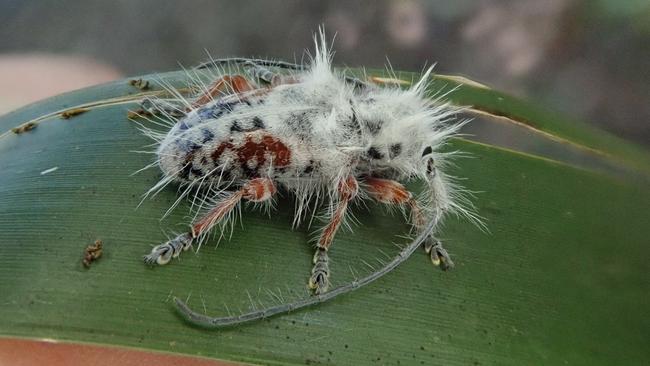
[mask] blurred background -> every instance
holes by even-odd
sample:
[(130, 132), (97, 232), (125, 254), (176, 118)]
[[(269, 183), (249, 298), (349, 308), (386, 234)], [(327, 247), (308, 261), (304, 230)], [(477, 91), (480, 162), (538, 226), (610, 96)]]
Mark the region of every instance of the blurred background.
[(214, 57), (247, 56), (300, 60), (304, 49), (312, 49), (312, 33), (323, 23), (330, 37), (335, 34), (336, 65), (385, 67), (388, 59), (396, 70), (419, 71), (436, 61), (436, 72), (462, 75), (595, 124), (620, 136), (650, 146), (650, 0), (520, 0), (284, 1), (231, 1), (197, 0), (175, 1), (143, 0), (72, 0), (44, 1), (0, 0), (0, 115), (36, 100), (66, 91), (129, 76), (177, 69), (179, 64), (191, 66), (207, 59), (206, 49)]

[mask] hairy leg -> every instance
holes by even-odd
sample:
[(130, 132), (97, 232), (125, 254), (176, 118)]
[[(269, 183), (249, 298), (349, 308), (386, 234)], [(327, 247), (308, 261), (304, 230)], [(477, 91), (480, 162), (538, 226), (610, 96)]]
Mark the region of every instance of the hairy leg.
[(258, 88), (243, 76), (239, 75), (225, 75), (212, 83), (203, 94), (196, 98), (191, 107), (199, 107), (208, 103), (219, 97), (227, 95), (244, 93)]
[(277, 190), (272, 180), (268, 178), (257, 178), (249, 181), (245, 184), (237, 191), (231, 193), (215, 205), (207, 214), (191, 225), (190, 231), (179, 235), (177, 237), (157, 246), (152, 249), (151, 253), (144, 257), (144, 261), (148, 264), (156, 264), (163, 265), (168, 263), (171, 259), (179, 256), (181, 252), (187, 250), (191, 246), (193, 241), (199, 237), (208, 233), (213, 227), (224, 219), (237, 205), (243, 199), (253, 202), (262, 202), (271, 199)]
[(339, 182), (337, 190), (338, 196), (338, 201), (330, 219), (329, 223), (325, 226), (317, 243), (317, 248), (313, 260), (314, 264), (309, 282), (309, 287), (313, 290), (316, 295), (326, 292), (329, 286), (329, 258), (327, 253), (335, 235), (343, 221), (350, 201), (357, 195), (358, 189), (358, 184), (356, 180), (352, 175)]
[[(338, 296), (355, 290), (372, 282), (386, 274), (408, 259), (422, 244), (431, 239), (431, 235), (437, 226), (440, 218), (440, 212), (431, 214), (429, 218), (424, 216), (414, 201), (411, 194), (399, 183), (392, 181), (371, 178), (366, 181), (365, 189), (379, 201), (388, 204), (394, 204), (401, 203), (411, 209), (412, 223), (418, 226), (417, 238), (405, 247), (389, 262), (377, 270), (363, 277), (329, 291), (315, 294), (311, 297), (260, 309), (255, 309), (244, 314), (220, 317), (211, 317), (194, 311), (178, 298), (173, 299), (181, 315), (192, 323), (205, 327), (213, 327), (218, 328), (232, 326), (273, 316), (277, 314), (291, 312), (306, 307), (321, 303)], [(437, 209), (442, 212), (442, 207)], [(434, 250), (432, 245), (429, 250)], [(448, 259), (448, 254), (443, 256)]]
[[(396, 181), (371, 177), (364, 178), (365, 188), (369, 195), (379, 202), (389, 205), (407, 206), (410, 210), (410, 221), (414, 228), (420, 233), (426, 225), (426, 218), (424, 213), (411, 192), (407, 191), (403, 185)], [(444, 271), (453, 268), (454, 264), (447, 251), (443, 247), (441, 242), (430, 235), (424, 242), (424, 248), (426, 252), (430, 254), (432, 262), (435, 266), (440, 266)]]
[(211, 83), (189, 106), (177, 102), (160, 99), (155, 99), (146, 98), (141, 102), (142, 109), (134, 112), (135, 114), (156, 115), (160, 114), (174, 118), (183, 118), (191, 109), (200, 107), (214, 100), (226, 96), (243, 94), (260, 88), (253, 84), (242, 75), (225, 75)]

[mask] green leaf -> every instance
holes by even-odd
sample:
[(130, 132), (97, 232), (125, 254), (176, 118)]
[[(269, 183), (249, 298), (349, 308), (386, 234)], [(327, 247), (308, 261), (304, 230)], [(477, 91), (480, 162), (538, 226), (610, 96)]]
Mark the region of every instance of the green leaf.
[[(172, 186), (139, 206), (141, 197), (160, 177), (155, 168), (131, 175), (152, 161), (151, 155), (135, 153), (150, 142), (126, 116), (143, 96), (159, 91), (140, 91), (124, 80), (47, 99), (0, 118), (0, 335), (116, 345), (263, 364), (498, 364), (641, 364), (648, 359), (650, 284), (647, 272), (650, 196), (647, 181), (605, 174), (530, 155), (464, 140), (454, 140), (453, 148), (471, 153), (472, 158), (458, 160), (453, 172), (469, 190), (479, 191), (474, 202), (491, 232), (485, 233), (463, 220), (449, 219), (440, 234), (458, 266), (452, 273), (437, 270), (423, 253), (418, 253), (397, 269), (365, 288), (308, 309), (225, 330), (207, 330), (190, 327), (173, 311), (170, 296), (188, 297), (192, 308), (215, 315), (249, 309), (250, 299), (270, 304), (268, 291), (285, 300), (303, 295), (311, 264), (310, 229), (304, 226), (291, 230), (293, 201), (285, 196), (271, 216), (245, 209), (241, 225), (234, 228), (231, 240), (211, 241), (196, 255), (187, 253), (166, 267), (147, 268), (140, 258), (172, 232), (187, 228), (190, 202), (184, 202), (165, 219), (159, 220), (178, 195)], [(467, 86), (453, 92), (454, 101), (509, 116), (575, 144), (602, 152), (645, 174), (648, 152), (585, 126), (565, 126), (566, 120), (490, 89)], [(406, 244), (407, 224), (373, 205), (354, 209), (361, 225), (338, 236), (332, 250), (333, 280), (341, 284), (363, 274), (397, 252), (394, 243)], [(87, 269), (82, 265), (84, 249), (99, 238), (104, 242), (104, 255)], [(62, 120), (60, 112), (81, 107), (88, 111)], [(29, 122), (36, 128), (17, 134), (10, 130)], [(182, 72), (162, 75), (181, 82)]]

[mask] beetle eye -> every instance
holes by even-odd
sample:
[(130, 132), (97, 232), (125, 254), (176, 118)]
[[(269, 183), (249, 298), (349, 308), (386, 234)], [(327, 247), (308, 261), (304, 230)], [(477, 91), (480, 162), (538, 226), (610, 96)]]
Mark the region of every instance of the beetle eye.
[(432, 153), (433, 151), (431, 146), (427, 146), (423, 151), (422, 156), (423, 157), (427, 155)]

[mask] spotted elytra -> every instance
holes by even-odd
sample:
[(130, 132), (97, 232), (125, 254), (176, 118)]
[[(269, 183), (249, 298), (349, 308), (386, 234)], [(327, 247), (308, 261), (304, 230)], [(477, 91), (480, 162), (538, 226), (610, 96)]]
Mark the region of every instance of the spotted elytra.
[[(462, 109), (444, 101), (444, 94), (435, 98), (427, 97), (431, 68), (408, 89), (390, 83), (364, 82), (331, 69), (331, 54), (322, 31), (316, 41), (316, 51), (307, 66), (283, 62), (240, 58), (213, 60), (197, 68), (217, 70), (212, 84), (194, 86), (199, 91), (188, 97), (169, 87), (174, 99), (155, 99), (144, 101), (147, 110), (163, 115), (174, 124), (166, 134), (147, 131), (158, 142), (155, 165), (160, 167), (164, 176), (148, 193), (156, 192), (173, 182), (185, 187), (179, 200), (194, 189), (203, 212), (190, 226), (189, 230), (162, 244), (156, 246), (143, 258), (147, 264), (165, 265), (195, 244), (200, 245), (217, 225), (222, 230), (233, 221), (242, 200), (270, 206), (279, 188), (295, 195), (297, 202), (294, 223), (298, 225), (308, 208), (324, 200), (327, 220), (319, 233), (308, 284), (313, 296), (300, 301), (270, 307), (235, 316), (213, 318), (193, 311), (181, 300), (175, 299), (181, 314), (194, 323), (217, 327), (237, 324), (319, 303), (369, 283), (389, 272), (410, 256), (422, 244), (435, 265), (447, 270), (454, 266), (450, 256), (433, 234), (441, 221), (450, 212), (474, 218), (470, 204), (444, 171), (450, 154), (439, 150), (463, 125), (456, 117)], [(346, 224), (350, 202), (367, 199), (402, 209), (407, 215), (417, 237), (392, 260), (367, 276), (328, 291), (330, 274), (328, 253), (339, 229)], [(417, 179), (426, 182), (425, 190), (417, 196), (407, 190), (402, 183)], [(226, 73), (224, 68), (233, 66), (243, 73)]]

